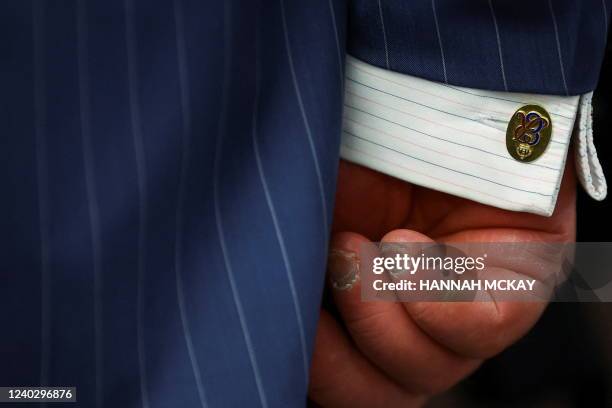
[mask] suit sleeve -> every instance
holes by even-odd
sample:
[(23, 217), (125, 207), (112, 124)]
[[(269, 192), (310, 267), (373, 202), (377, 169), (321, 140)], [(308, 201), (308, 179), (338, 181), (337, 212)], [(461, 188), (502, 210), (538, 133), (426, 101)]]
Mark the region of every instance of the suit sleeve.
[[(588, 0), (584, 2), (535, 0), (525, 10), (513, 2), (489, 1), (459, 2), (448, 0), (404, 2), (382, 1), (378, 2), (355, 1), (350, 6), (344, 116), (341, 157), (419, 185), (505, 209), (552, 215), (571, 142), (575, 143), (574, 156), (580, 181), (590, 195), (598, 201), (606, 197), (606, 183), (593, 142), (590, 98), (598, 80), (606, 42), (609, 8), (605, 2)], [(535, 115), (524, 111), (522, 126), (530, 132), (524, 133), (514, 120), (524, 107), (542, 108), (549, 118), (541, 120), (545, 129), (541, 138)], [(530, 155), (528, 160), (517, 159), (517, 153)], [(511, 140), (513, 132), (520, 137)]]

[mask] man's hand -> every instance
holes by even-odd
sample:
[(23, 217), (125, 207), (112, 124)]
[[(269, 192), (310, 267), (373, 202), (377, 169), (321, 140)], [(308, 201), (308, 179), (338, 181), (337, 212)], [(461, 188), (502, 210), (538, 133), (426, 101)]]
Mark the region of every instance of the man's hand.
[[(321, 314), (313, 360), (310, 390), (310, 398), (324, 407), (407, 407), (421, 405), (427, 396), (447, 389), (475, 370), (483, 360), (498, 353), (524, 335), (535, 323), (545, 308), (545, 302), (362, 302), (358, 280), (350, 290), (332, 290), (334, 301), (342, 318), (342, 326), (324, 309)], [(357, 255), (363, 242), (573, 242), (575, 238), (575, 177), (572, 163), (568, 163), (554, 214), (550, 217), (507, 211), (413, 185), (350, 163), (342, 162), (340, 167), (329, 268), (330, 275), (345, 275), (360, 264)]]

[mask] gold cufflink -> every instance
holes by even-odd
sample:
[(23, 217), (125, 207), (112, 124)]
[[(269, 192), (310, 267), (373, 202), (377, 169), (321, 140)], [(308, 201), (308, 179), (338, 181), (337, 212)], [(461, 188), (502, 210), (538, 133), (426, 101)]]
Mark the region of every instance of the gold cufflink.
[(512, 117), (508, 125), (506, 139), (507, 150), (512, 157), (518, 161), (525, 162), (530, 162), (539, 158), (545, 151), (550, 141), (552, 132), (552, 122), (549, 114), (543, 107), (536, 105), (526, 105), (517, 110)]

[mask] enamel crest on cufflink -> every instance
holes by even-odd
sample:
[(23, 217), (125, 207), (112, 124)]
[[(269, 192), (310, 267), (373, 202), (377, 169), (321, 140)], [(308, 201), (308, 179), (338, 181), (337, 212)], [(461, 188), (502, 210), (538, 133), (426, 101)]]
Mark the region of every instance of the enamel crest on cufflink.
[(552, 122), (549, 114), (543, 107), (536, 105), (527, 105), (520, 108), (515, 112), (508, 125), (506, 139), (507, 150), (512, 157), (518, 161), (525, 162), (531, 162), (539, 158), (545, 151), (550, 141), (552, 132)]

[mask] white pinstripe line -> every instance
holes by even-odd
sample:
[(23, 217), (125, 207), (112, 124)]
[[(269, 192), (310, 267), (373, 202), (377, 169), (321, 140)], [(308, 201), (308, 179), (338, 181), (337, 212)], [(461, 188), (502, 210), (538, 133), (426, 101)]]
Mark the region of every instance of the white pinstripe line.
[(328, 3), (329, 3), (330, 13), (334, 35), (337, 53), (339, 78), (341, 91), (343, 90), (343, 72), (342, 55), (341, 51), (340, 46), (338, 31), (336, 20), (335, 11), (333, 5), (333, 0), (329, 0)]
[(443, 44), (440, 32), (438, 20), (436, 7), (435, 0), (431, 0), (432, 9), (433, 13), (434, 20), (438, 41), (441, 55), (441, 59), (443, 70), (444, 78), (444, 82), (448, 84), (448, 80), (444, 53)]
[(385, 53), (386, 69), (390, 69), (388, 46), (388, 45), (384, 20), (383, 12), (381, 2), (381, 0), (378, 0), (378, 4), (380, 20), (381, 24), (381, 30), (382, 32), (384, 45)]
[(103, 337), (102, 304), (101, 300), (102, 286), (101, 264), (102, 260), (102, 251), (100, 237), (99, 207), (95, 177), (92, 141), (90, 111), (90, 97), (88, 59), (89, 59), (88, 40), (87, 3), (79, 0), (77, 7), (78, 64), (79, 95), (80, 101), (80, 118), (84, 171), (91, 235), (93, 263), (94, 297), (94, 337), (95, 371), (95, 399), (97, 407), (103, 407), (103, 352), (102, 341)]
[(569, 93), (566, 81), (565, 72), (561, 48), (557, 23), (552, 3), (552, 0), (548, 0), (549, 7), (552, 19), (555, 35), (557, 49), (560, 67), (564, 88), (566, 95), (569, 95)]
[(323, 183), (318, 158), (309, 123), (305, 110), (295, 70), (292, 56), (285, 12), (284, 0), (279, 0), (281, 8), (281, 14), (286, 50), (290, 69), (297, 100), (307, 135), (310, 149), (314, 164), (320, 194), (320, 198), (322, 209), (323, 231), (326, 238), (326, 242), (325, 247), (327, 247), (327, 240), (328, 222), (327, 207)]
[(182, 0), (174, 0), (174, 12), (176, 35), (177, 59), (179, 79), (179, 85), (182, 119), (182, 147), (181, 166), (176, 210), (175, 245), (175, 267), (177, 300), (184, 337), (195, 381), (201, 408), (207, 408), (206, 395), (201, 376), (201, 372), (194, 347), (185, 302), (182, 274), (183, 238), (183, 211), (185, 203), (185, 194), (190, 164), (191, 136), (192, 131), (191, 122), (190, 90), (184, 31)]
[(505, 71), (502, 51), (501, 40), (499, 32), (498, 24), (493, 5), (492, 0), (488, 0), (489, 7), (494, 25), (496, 37), (497, 41), (501, 72), (505, 91), (508, 91), (508, 87), (507, 84)]
[(126, 45), (128, 69), (128, 76), (130, 115), (136, 163), (137, 180), (139, 196), (139, 220), (138, 243), (138, 268), (137, 291), (137, 346), (139, 366), (141, 399), (143, 408), (149, 408), (149, 401), (144, 342), (144, 313), (145, 309), (144, 298), (144, 286), (146, 274), (146, 242), (148, 213), (147, 200), (148, 196), (147, 187), (146, 161), (143, 142), (142, 126), (138, 98), (138, 76), (136, 43), (133, 23), (133, 0), (125, 0), (124, 4), (125, 10)]
[[(260, 78), (260, 63), (258, 54), (256, 62), (256, 89), (252, 120), (252, 140), (258, 171), (270, 213), (283, 260), (294, 307), (299, 333), (300, 342), (305, 380), (306, 383), (309, 377), (308, 372), (309, 364), (301, 309), (294, 281), (292, 269), (282, 233), (280, 227), (275, 208), (268, 186), (260, 155), (257, 134), (258, 115), (260, 92), (259, 82)], [(257, 48), (259, 52), (259, 43)]]
[(223, 85), (223, 93), (221, 103), (221, 108), (215, 154), (214, 163), (213, 186), (213, 196), (216, 227), (221, 248), (225, 267), (230, 285), (235, 306), (252, 368), (261, 406), (267, 408), (267, 400), (257, 362), (255, 353), (243, 308), (229, 256), (229, 252), (226, 244), (220, 205), (220, 197), (219, 184), (221, 159), (223, 148), (223, 139), (228, 117), (227, 118), (230, 78), (229, 73), (231, 69), (232, 62), (231, 45), (231, 6), (230, 1), (224, 1), (224, 55), (223, 70), (224, 74)]
[[(49, 385), (50, 334), (51, 328), (50, 316), (51, 312), (51, 294), (49, 270), (49, 222), (48, 207), (47, 150), (46, 134), (45, 130), (46, 122), (46, 98), (45, 61), (43, 49), (44, 39), (44, 12), (42, 2), (34, 0), (32, 10), (34, 79), (34, 115), (36, 166), (40, 240), (41, 298), (41, 355), (40, 382), (41, 386)], [(44, 402), (41, 406), (48, 406)]]

